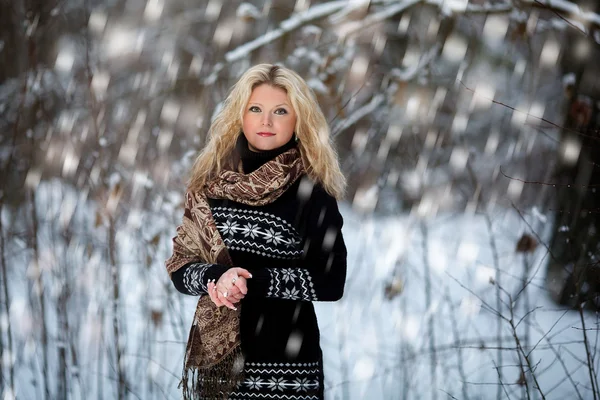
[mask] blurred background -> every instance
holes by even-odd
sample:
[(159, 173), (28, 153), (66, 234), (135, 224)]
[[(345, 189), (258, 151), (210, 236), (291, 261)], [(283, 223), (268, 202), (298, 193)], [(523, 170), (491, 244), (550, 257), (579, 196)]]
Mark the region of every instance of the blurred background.
[(204, 144), (208, 127), (229, 89), (247, 68), (258, 63), (278, 63), (296, 70), (311, 86), (327, 117), (349, 186), (342, 207), (349, 273), (344, 297), (340, 302), (316, 304), (322, 335), (327, 399), (600, 399), (599, 370), (600, 247), (599, 243), (600, 129), (600, 4), (594, 0), (252, 0), (0, 0), (0, 397), (4, 399), (177, 399), (185, 343), (197, 299), (176, 292), (163, 266), (183, 212), (182, 201), (189, 167)]

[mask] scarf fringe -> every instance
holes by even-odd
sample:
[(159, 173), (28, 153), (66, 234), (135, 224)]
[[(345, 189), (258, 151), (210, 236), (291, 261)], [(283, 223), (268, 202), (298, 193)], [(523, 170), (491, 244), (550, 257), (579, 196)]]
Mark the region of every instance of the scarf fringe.
[[(183, 387), (183, 400), (226, 400), (231, 392), (243, 381), (243, 355), (239, 346), (217, 364), (209, 368), (199, 368), (192, 366), (184, 368), (178, 388)], [(223, 377), (229, 377), (225, 380)]]

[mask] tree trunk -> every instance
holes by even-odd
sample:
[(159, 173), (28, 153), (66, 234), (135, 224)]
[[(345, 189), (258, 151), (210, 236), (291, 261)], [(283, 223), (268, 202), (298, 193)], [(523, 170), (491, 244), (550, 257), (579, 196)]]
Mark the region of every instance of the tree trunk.
[[(582, 303), (595, 308), (600, 309), (600, 266), (593, 256), (600, 251), (600, 241), (598, 233), (600, 229), (600, 193), (596, 186), (600, 185), (600, 111), (598, 105), (600, 98), (600, 82), (597, 78), (597, 65), (600, 58), (600, 50), (590, 35), (583, 35), (575, 29), (569, 29), (566, 34), (566, 45), (560, 64), (563, 74), (572, 74), (574, 79), (566, 86), (566, 118), (561, 136), (559, 161), (554, 180), (558, 183), (556, 223), (550, 246), (552, 256), (548, 267), (547, 282), (553, 296), (559, 303), (575, 307)], [(583, 57), (576, 51), (584, 45), (589, 45), (589, 53)], [(576, 158), (564, 157), (565, 149), (572, 150)], [(600, 4), (589, 4), (589, 8), (596, 12), (600, 11)]]
[[(12, 331), (10, 320), (10, 298), (6, 257), (6, 249), (4, 229), (2, 221), (2, 216), (4, 200), (4, 196), (2, 193), (0, 196), (0, 265), (2, 273), (2, 292), (4, 299), (4, 312), (7, 318), (7, 328), (8, 348), (0, 347), (0, 360), (4, 360), (7, 356), (3, 353), (8, 352), (8, 364), (9, 374), (7, 379), (2, 372), (2, 382), (9, 382), (9, 390), (15, 395), (14, 372), (14, 362), (13, 364), (14, 353)], [(2, 371), (2, 367), (0, 367), (0, 371)], [(1, 337), (0, 342), (2, 342)]]

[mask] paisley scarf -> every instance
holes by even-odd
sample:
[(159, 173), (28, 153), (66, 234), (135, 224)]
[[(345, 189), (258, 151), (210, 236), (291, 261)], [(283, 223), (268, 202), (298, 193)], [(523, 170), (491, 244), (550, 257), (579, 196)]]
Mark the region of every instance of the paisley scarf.
[[(198, 262), (234, 266), (225, 244), (218, 231), (211, 213), (207, 198), (220, 199), (227, 199), (253, 206), (260, 206), (273, 202), (289, 188), (305, 171), (299, 150), (294, 147), (277, 156), (249, 174), (226, 169), (205, 184), (203, 191), (194, 193), (186, 192), (185, 210), (182, 224), (176, 228), (177, 233), (173, 240), (173, 253), (165, 263), (169, 275), (190, 262)], [(240, 314), (243, 302), (237, 305), (237, 310), (216, 306), (208, 295), (201, 295), (197, 305), (187, 343), (182, 376), (179, 387), (183, 386), (183, 400), (212, 399), (226, 399), (243, 378), (243, 358), (241, 350), (240, 327)]]

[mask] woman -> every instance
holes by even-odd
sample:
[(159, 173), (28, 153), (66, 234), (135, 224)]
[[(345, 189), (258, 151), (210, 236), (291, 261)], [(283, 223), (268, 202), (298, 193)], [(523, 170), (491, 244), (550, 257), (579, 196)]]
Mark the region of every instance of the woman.
[(187, 346), (182, 383), (185, 399), (323, 399), (323, 367), (317, 322), (312, 301), (336, 301), (342, 297), (346, 274), (346, 250), (341, 231), (343, 222), (336, 201), (343, 193), (345, 182), (331, 144), (326, 120), (311, 90), (300, 76), (286, 68), (268, 64), (260, 64), (248, 70), (236, 83), (210, 128), (208, 143), (195, 162), (188, 185), (183, 222), (173, 240), (173, 254), (165, 264), (176, 289), (185, 294), (200, 296)]

